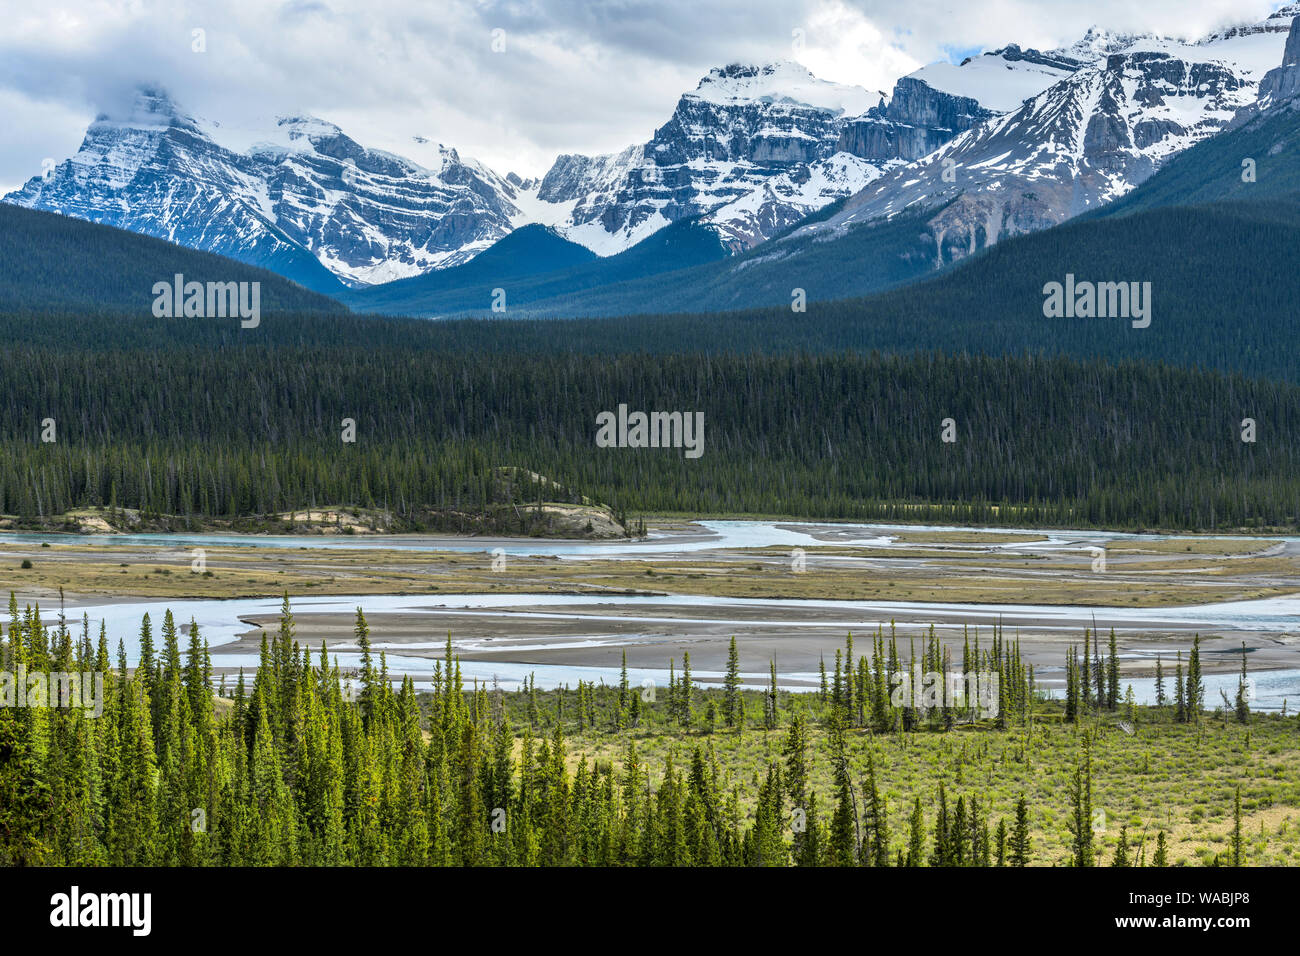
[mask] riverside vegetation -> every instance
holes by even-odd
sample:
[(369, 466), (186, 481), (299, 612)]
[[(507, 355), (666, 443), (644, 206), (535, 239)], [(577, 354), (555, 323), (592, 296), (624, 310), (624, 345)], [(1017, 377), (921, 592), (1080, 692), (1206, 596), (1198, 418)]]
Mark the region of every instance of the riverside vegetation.
[[(384, 654), (372, 655), (365, 618), (358, 608), (354, 636), (363, 660), (357, 672), (343, 674), (327, 653), (298, 646), (287, 597), (277, 633), (264, 635), (260, 666), (252, 678), (213, 683), (207, 649), (195, 626), (184, 632), (168, 612), (156, 637), (147, 616), (141, 625), (139, 667), (111, 666), (108, 635), (48, 626), (12, 598), (2, 654), (5, 670), (106, 673), (104, 711), (98, 720), (78, 709), (0, 708), (0, 863), (85, 865), (786, 865), (947, 866), (1259, 864), (1291, 862), (1300, 842), (1300, 727), (1295, 716), (1251, 714), (1244, 683), (1233, 704), (1205, 712), (1197, 647), (1160, 680), (1166, 704), (1137, 708), (1120, 688), (1114, 635), (1106, 648), (1090, 633), (1068, 656), (1066, 701), (1045, 700), (1015, 641), (1000, 631), (966, 633), (960, 660), (931, 633), (902, 639), (890, 629), (870, 636), (869, 654), (856, 654), (851, 636), (812, 694), (784, 693), (773, 661), (767, 689), (742, 688), (735, 641), (721, 688), (700, 688), (685, 656), (666, 689), (588, 684), (542, 692), (530, 681), (516, 691), (463, 684), (450, 642), (427, 693), (389, 679)], [(941, 694), (932, 705), (890, 690), (911, 665), (936, 673), (996, 675), (993, 712)]]

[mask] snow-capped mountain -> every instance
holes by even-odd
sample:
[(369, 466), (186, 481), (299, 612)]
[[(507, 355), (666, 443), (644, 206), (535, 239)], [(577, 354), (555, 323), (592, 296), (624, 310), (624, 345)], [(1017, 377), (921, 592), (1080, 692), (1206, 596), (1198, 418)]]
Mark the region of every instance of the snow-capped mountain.
[(734, 66), (714, 70), (680, 100), (675, 111), (650, 142), (607, 157), (561, 156), (542, 180), (499, 175), (449, 148), (417, 137), (403, 147), (404, 155), (364, 148), (328, 121), (302, 116), (253, 121), (237, 127), (191, 116), (159, 89), (142, 89), (125, 115), (102, 116), (89, 127), (78, 154), (6, 197), (6, 201), (125, 228), (269, 267), (320, 289), (331, 275), (351, 286), (377, 284), (463, 263), (522, 224), (542, 223), (605, 256), (620, 251), (676, 220), (731, 206), (716, 222), (720, 238), (737, 248), (758, 242), (837, 198), (854, 193), (887, 169), (889, 160), (865, 162), (839, 149), (845, 119), (885, 106), (885, 94), (818, 80), (802, 67), (787, 63), (762, 68)]
[[(648, 142), (609, 156), (561, 155), (539, 185), (538, 200), (562, 212), (553, 220), (563, 235), (604, 255), (618, 252), (672, 222), (716, 209), (771, 184), (774, 196), (792, 194), (813, 180), (843, 182), (844, 188), (858, 188), (879, 173), (878, 168), (840, 161), (826, 176), (808, 172), (809, 167), (835, 155), (844, 118), (862, 113), (886, 99), (884, 93), (820, 80), (796, 63), (785, 62), (756, 66), (735, 64), (709, 72), (695, 90), (682, 95), (671, 117)], [(783, 183), (770, 182), (787, 174), (792, 176)]]
[(537, 196), (541, 207), (553, 210), (545, 220), (569, 238), (605, 255), (623, 250), (673, 221), (698, 214), (734, 250), (754, 246), (834, 201), (858, 191), (890, 169), (922, 157), (961, 132), (1015, 105), (1083, 65), (1084, 59), (1051, 58), (1013, 46), (956, 67), (945, 64), (928, 67), (898, 81), (891, 94), (819, 80), (801, 65), (787, 61), (759, 66), (736, 64), (712, 71), (680, 99), (671, 119), (647, 143), (607, 156), (562, 155), (541, 182)]
[(799, 235), (825, 235), (901, 213), (934, 211), (925, 220), (935, 246), (935, 266), (946, 264), (1006, 237), (1045, 228), (1119, 197), (1150, 176), (1163, 161), (1229, 125), (1239, 110), (1255, 102), (1262, 78), (1282, 61), (1288, 31), (1299, 6), (1282, 9), (1265, 21), (1219, 33), (1194, 43), (1151, 37), (1118, 39), (1092, 32), (1082, 45), (1055, 53), (1101, 55), (1095, 62), (1078, 68), (1013, 111), (974, 126), (916, 162), (888, 173), (848, 200), (835, 215), (797, 231)]
[[(889, 93), (820, 80), (799, 64), (733, 65), (709, 71), (647, 142), (605, 156), (564, 155), (537, 181), (498, 174), (448, 147), (417, 136), (394, 152), (365, 148), (332, 124), (306, 115), (257, 121), (238, 128), (192, 117), (157, 89), (143, 89), (125, 115), (104, 115), (91, 125), (77, 154), (7, 197), (6, 201), (122, 227), (267, 267), (321, 291), (389, 282), (464, 263), (521, 225), (539, 223), (603, 256), (620, 252), (677, 220), (695, 216), (734, 252), (760, 244), (838, 200), (846, 200), (834, 214), (797, 232), (823, 234), (908, 211), (922, 211), (941, 266), (1006, 236), (1050, 226), (1128, 192), (1169, 157), (1224, 128), (1257, 100), (1288, 96), (1300, 82), (1283, 60), (1287, 32), (1300, 4), (1258, 22), (1223, 30), (1196, 43), (1094, 30), (1072, 45), (1044, 52), (1012, 45), (956, 63), (934, 63), (899, 79)], [(1300, 40), (1287, 56), (1300, 60)]]
[(77, 154), (5, 198), (10, 202), (124, 228), (271, 268), (311, 285), (321, 285), (308, 266), (318, 264), (349, 285), (387, 281), (462, 262), (510, 232), (524, 216), (513, 201), (527, 184), (507, 181), (449, 148), (418, 139), (410, 144), (419, 161), (360, 146), (332, 124), (310, 117), (283, 117), (260, 127), (233, 129), (189, 116), (158, 89), (141, 89), (125, 116), (102, 116), (91, 125)]

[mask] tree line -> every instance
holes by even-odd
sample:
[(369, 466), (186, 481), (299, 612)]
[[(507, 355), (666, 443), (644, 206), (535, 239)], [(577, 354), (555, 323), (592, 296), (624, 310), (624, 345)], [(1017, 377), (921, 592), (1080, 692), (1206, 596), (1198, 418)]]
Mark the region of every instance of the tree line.
[[(82, 348), (12, 343), (0, 353), (0, 512), (38, 521), (83, 507), (131, 509), (185, 523), (333, 506), (382, 509), (395, 529), (480, 530), (485, 514), (520, 515), (539, 489), (503, 501), (496, 480), (502, 466), (536, 471), (562, 486), (549, 500), (595, 499), (626, 516), (654, 512), (769, 514), (838, 519), (1174, 529), (1295, 528), (1300, 506), (1300, 387), (1166, 366), (1031, 357), (847, 354), (596, 354), (445, 351), (434, 345), (439, 330), (420, 332), (425, 347), (408, 347), (402, 324), (377, 322), (371, 346), (304, 343), (284, 329), (260, 345), (195, 330), (196, 343), (159, 346), (100, 347), (95, 327)], [(704, 456), (688, 460), (676, 449), (595, 447), (596, 415), (619, 407), (705, 414)], [(322, 318), (325, 340), (346, 334)], [(350, 420), (356, 441), (344, 440)]]

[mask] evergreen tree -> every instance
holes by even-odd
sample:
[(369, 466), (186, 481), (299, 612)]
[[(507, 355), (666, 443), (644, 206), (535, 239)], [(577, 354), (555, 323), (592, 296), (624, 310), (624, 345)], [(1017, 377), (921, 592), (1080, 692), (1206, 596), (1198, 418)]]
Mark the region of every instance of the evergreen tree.
[(1126, 867), (1130, 865), (1129, 858), (1129, 847), (1127, 839), (1127, 825), (1121, 825), (1119, 838), (1111, 864), (1114, 867)]
[(629, 688), (626, 648), (622, 652), (622, 657), (615, 721), (615, 730), (620, 731), (627, 729), (628, 724)]
[(1241, 723), (1245, 724), (1249, 723), (1250, 712), (1249, 707), (1249, 679), (1247, 675), (1246, 647), (1243, 641), (1241, 668), (1235, 700), (1235, 711), (1236, 719)]
[(684, 652), (683, 659), (683, 672), (678, 691), (679, 721), (682, 727), (689, 729), (693, 721), (692, 683), (691, 681), (689, 652)]
[(724, 720), (727, 727), (732, 729), (736, 726), (741, 705), (739, 669), (739, 661), (735, 635), (730, 640), (726, 673), (724, 680), (725, 695), (724, 700)]
[(1072, 864), (1078, 867), (1089, 867), (1094, 865), (1093, 830), (1091, 795), (1091, 756), (1088, 742), (1085, 737), (1083, 754), (1075, 769), (1070, 786), (1071, 815), (1067, 823), (1072, 837)]
[(1199, 721), (1204, 705), (1204, 686), (1202, 677), (1199, 653), (1199, 633), (1194, 638), (1187, 671), (1187, 684), (1185, 696), (1185, 703), (1188, 719), (1194, 721)]
[(778, 690), (775, 661), (770, 661), (770, 676), (768, 689), (765, 698), (765, 729), (770, 731), (777, 729), (778, 721)]
[(1175, 674), (1175, 721), (1180, 723), (1188, 721), (1188, 709), (1186, 697), (1186, 689), (1180, 651), (1178, 655)]
[(1030, 841), (1027, 803), (1023, 793), (1017, 801), (1015, 822), (1012, 831), (1010, 842), (1011, 851), (1010, 865), (1016, 867), (1024, 867), (1028, 865), (1030, 849)]
[(1106, 688), (1107, 706), (1109, 710), (1114, 711), (1118, 708), (1119, 700), (1119, 668), (1117, 648), (1117, 640), (1114, 628), (1112, 627), (1109, 634), (1108, 658), (1106, 672), (1107, 683)]
[(1244, 846), (1242, 830), (1241, 788), (1237, 785), (1234, 796), (1234, 803), (1233, 830), (1231, 844), (1231, 866), (1240, 867), (1244, 864)]
[(908, 848), (904, 864), (909, 867), (918, 867), (923, 865), (925, 858), (924, 820), (921, 806), (920, 797), (915, 797), (912, 812), (909, 818), (909, 837)]

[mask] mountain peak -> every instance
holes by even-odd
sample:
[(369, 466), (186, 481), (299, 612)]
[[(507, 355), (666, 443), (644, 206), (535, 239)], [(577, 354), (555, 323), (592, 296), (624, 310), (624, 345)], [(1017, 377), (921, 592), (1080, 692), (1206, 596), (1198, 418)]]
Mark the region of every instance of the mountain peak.
[(195, 127), (195, 120), (181, 109), (162, 86), (146, 84), (133, 89), (129, 102), (103, 110), (96, 117), (94, 123), (99, 126), (114, 126), (126, 128), (161, 130), (174, 126)]
[(1162, 39), (1153, 33), (1128, 33), (1111, 31), (1095, 25), (1089, 27), (1082, 38), (1071, 45), (1053, 50), (1048, 53), (1070, 58), (1087, 63), (1096, 61), (1122, 51), (1141, 41)]
[(879, 104), (885, 94), (856, 86), (819, 79), (803, 65), (793, 60), (781, 60), (762, 64), (734, 63), (713, 69), (701, 79), (695, 91), (685, 95), (718, 105), (737, 105), (745, 103), (787, 103), (856, 116)]
[(975, 101), (983, 108), (1001, 113), (1009, 112), (1019, 107), (1022, 102), (1078, 69), (1084, 63), (1082, 58), (1058, 52), (1043, 53), (1031, 48), (1023, 49), (1014, 43), (997, 50), (966, 58), (957, 64), (941, 61), (929, 64), (911, 73), (904, 79), (917, 80), (934, 90)]
[(346, 138), (341, 129), (333, 123), (305, 114), (275, 116), (273, 121), (268, 118), (249, 118), (242, 124), (224, 125), (218, 122), (204, 123), (205, 128), (211, 139), (236, 153), (272, 158), (317, 151), (317, 143), (338, 138)]
[(308, 115), (298, 115), (277, 117), (276, 126), (292, 138), (318, 136), (333, 136), (342, 133), (341, 129), (336, 125), (327, 121)]
[(725, 66), (712, 68), (700, 82), (698, 88), (702, 88), (710, 84), (742, 84), (755, 80), (780, 77), (793, 79), (797, 82), (816, 79), (811, 71), (796, 61), (786, 59), (760, 63), (750, 63), (734, 62)]

